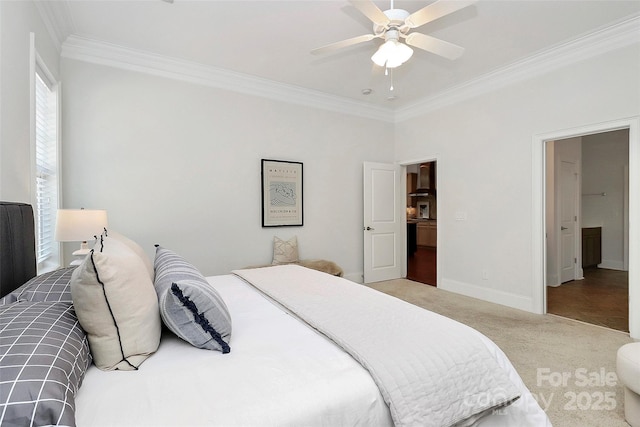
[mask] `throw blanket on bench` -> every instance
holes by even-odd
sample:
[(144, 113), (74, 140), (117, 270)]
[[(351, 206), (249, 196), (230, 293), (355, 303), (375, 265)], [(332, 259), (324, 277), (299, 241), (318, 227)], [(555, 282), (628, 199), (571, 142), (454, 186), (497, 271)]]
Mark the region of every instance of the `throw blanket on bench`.
[(340, 346), (369, 371), (387, 403), (396, 426), (463, 426), (470, 425), (495, 408), (510, 404), (519, 397), (519, 392), (482, 342), (477, 331), (445, 317), (350, 281), (293, 265), (283, 265), (263, 269), (239, 270), (233, 272), (273, 299)]

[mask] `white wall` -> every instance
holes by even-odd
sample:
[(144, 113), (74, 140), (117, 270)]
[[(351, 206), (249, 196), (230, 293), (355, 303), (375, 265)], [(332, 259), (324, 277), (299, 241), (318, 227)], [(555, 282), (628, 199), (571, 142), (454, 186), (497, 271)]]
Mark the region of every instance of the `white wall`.
[[(439, 247), (439, 269), (442, 288), (533, 311), (539, 284), (534, 282), (533, 259), (533, 169), (532, 138), (536, 135), (632, 116), (640, 115), (640, 63), (638, 59), (640, 46), (636, 44), (549, 72), (543, 75), (398, 123), (396, 127), (396, 161), (403, 162), (417, 158), (438, 157)], [(455, 221), (457, 213), (467, 213), (467, 221)], [(483, 269), (487, 273), (488, 279), (482, 280)]]
[[(629, 131), (626, 129), (613, 132), (607, 132), (583, 137), (582, 152), (582, 217), (583, 227), (602, 227), (602, 263), (598, 267), (624, 270), (625, 216), (625, 170), (629, 165)], [(605, 193), (604, 197), (599, 195)]]
[(0, 200), (31, 203), (31, 188), (30, 109), (30, 32), (35, 33), (35, 45), (38, 52), (56, 79), (59, 74), (59, 55), (43, 23), (33, 2), (19, 1), (0, 1)]
[[(393, 124), (288, 104), (184, 82), (63, 58), (61, 67), (64, 80), (63, 90), (64, 192), (65, 208), (103, 208), (108, 210), (110, 227), (140, 242), (151, 256), (154, 242), (179, 252), (208, 275), (228, 273), (231, 269), (271, 262), (273, 235), (287, 238), (297, 234), (301, 258), (328, 258), (341, 265), (349, 278), (361, 280), (363, 260), (362, 237), (362, 161), (393, 162)], [(304, 163), (304, 227), (261, 228), (260, 158), (300, 161)]]

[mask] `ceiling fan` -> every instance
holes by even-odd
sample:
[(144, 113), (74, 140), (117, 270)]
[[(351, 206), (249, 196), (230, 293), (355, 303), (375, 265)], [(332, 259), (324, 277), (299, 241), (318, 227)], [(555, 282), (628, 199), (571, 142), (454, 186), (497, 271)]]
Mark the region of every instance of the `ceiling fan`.
[[(348, 0), (352, 5), (373, 22), (373, 34), (366, 34), (337, 42), (312, 50), (311, 54), (323, 54), (378, 38), (386, 40), (371, 58), (375, 64), (388, 68), (395, 68), (407, 61), (413, 54), (412, 46), (452, 60), (459, 58), (465, 52), (463, 47), (420, 33), (409, 31), (475, 3), (478, 0), (438, 0), (411, 14), (404, 9), (395, 9), (393, 0), (391, 0), (390, 9), (384, 12), (375, 5), (372, 0)], [(400, 40), (404, 38), (404, 43)]]

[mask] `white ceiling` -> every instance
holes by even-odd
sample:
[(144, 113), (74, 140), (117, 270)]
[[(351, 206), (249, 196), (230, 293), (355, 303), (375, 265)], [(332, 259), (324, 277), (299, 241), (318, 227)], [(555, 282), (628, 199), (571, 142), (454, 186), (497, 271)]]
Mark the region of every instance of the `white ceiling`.
[[(393, 109), (412, 104), (443, 91), (616, 23), (640, 13), (640, 1), (595, 0), (577, 1), (480, 0), (473, 5), (421, 27), (416, 30), (462, 46), (467, 50), (459, 60), (450, 61), (417, 49), (410, 61), (393, 72), (395, 101), (388, 101), (390, 82), (381, 69), (373, 66), (370, 57), (381, 40), (376, 40), (320, 57), (311, 55), (309, 50), (329, 43), (371, 32), (371, 23), (346, 1), (322, 0), (258, 1), (176, 0), (172, 3), (159, 0), (120, 0), (116, 1), (59, 0), (48, 3), (67, 23), (61, 37), (72, 35), (198, 63)], [(414, 12), (432, 1), (397, 0), (394, 7)], [(375, 0), (382, 10), (388, 9), (389, 2)], [(367, 87), (374, 90), (368, 97), (360, 92)]]

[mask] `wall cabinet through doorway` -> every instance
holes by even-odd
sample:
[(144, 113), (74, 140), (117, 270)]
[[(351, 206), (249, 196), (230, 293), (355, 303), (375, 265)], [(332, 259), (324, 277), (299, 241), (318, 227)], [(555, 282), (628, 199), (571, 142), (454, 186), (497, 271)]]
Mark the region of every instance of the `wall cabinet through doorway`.
[(407, 178), (406, 182), (407, 190), (407, 206), (416, 208), (417, 197), (411, 195), (416, 192), (417, 186), (417, 180), (418, 176), (417, 173), (407, 173)]

